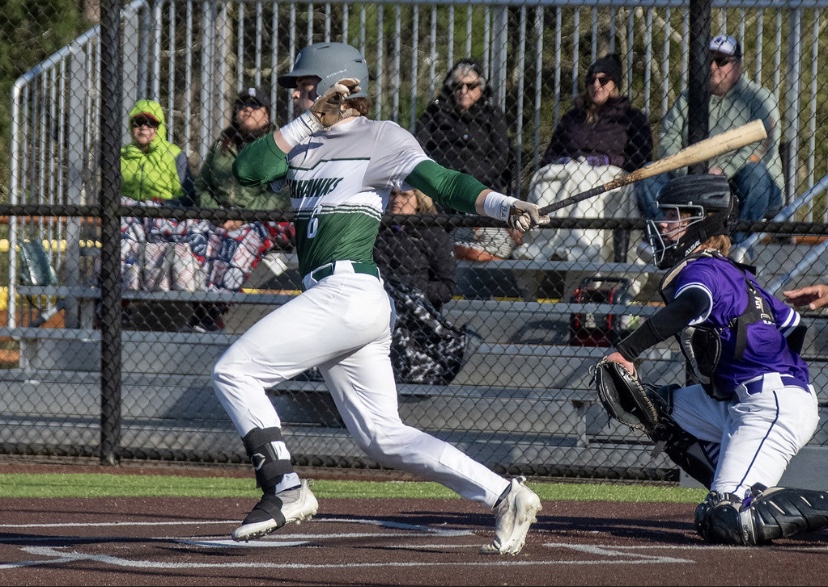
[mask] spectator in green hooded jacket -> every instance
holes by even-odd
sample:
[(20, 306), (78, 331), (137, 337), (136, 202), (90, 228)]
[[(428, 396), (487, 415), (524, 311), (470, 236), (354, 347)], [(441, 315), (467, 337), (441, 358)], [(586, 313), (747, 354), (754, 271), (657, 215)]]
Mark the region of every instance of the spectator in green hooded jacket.
[(164, 113), (160, 105), (152, 100), (138, 100), (130, 111), (128, 119), (133, 140), (121, 148), (121, 189), (122, 195), (137, 201), (151, 201), (168, 204), (191, 204), (193, 199), (193, 181), (187, 158), (180, 148), (166, 140), (166, 130)]

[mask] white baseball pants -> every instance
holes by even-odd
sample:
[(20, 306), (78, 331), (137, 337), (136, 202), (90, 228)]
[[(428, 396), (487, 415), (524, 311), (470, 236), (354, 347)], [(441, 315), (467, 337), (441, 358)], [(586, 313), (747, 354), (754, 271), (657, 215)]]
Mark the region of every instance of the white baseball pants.
[(721, 493), (729, 492), (741, 496), (756, 482), (771, 488), (779, 482), (790, 460), (811, 439), (817, 428), (819, 419), (816, 393), (813, 388), (805, 390), (800, 387), (784, 385), (777, 374), (766, 375), (761, 392), (750, 395), (744, 392), (744, 385), (737, 389), (738, 401), (717, 401), (708, 396), (699, 384), (677, 390), (673, 395), (674, 406), (672, 416), (679, 426), (702, 441), (720, 443), (719, 457), (711, 489)]
[(382, 465), (399, 469), (442, 484), (462, 496), (492, 507), (509, 485), (508, 481), (447, 443), (403, 423), (399, 417), (397, 395), (390, 358), (392, 307), (381, 281), (374, 276), (342, 271), (338, 261), (336, 272), (260, 320), (227, 349), (214, 367), (212, 381), (219, 399), (242, 438), (254, 428), (281, 427), (281, 421), (265, 391), (314, 366), (318, 367), (348, 430), (364, 452)]

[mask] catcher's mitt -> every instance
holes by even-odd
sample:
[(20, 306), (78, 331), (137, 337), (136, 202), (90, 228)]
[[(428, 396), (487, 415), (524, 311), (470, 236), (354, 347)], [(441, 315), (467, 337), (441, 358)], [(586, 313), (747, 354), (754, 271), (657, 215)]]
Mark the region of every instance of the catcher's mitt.
[(649, 432), (653, 431), (659, 420), (659, 410), (641, 382), (636, 375), (630, 374), (624, 366), (619, 363), (602, 359), (596, 366), (594, 370), (594, 382), (600, 401), (610, 416), (633, 428)]

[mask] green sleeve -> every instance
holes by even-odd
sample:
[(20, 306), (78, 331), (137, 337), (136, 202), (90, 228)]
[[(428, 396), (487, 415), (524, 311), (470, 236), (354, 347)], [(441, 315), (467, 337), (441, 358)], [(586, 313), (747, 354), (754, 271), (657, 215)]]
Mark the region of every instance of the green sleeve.
[(476, 214), (475, 203), (480, 193), (488, 188), (472, 176), (446, 168), (428, 159), (418, 164), (405, 180), (407, 184), (421, 191), (436, 201), (453, 209), (467, 213)]
[(276, 144), (272, 132), (268, 134), (256, 140), (241, 151), (233, 164), (233, 172), (239, 183), (243, 186), (255, 186), (269, 183), (285, 176), (288, 170), (288, 157)]

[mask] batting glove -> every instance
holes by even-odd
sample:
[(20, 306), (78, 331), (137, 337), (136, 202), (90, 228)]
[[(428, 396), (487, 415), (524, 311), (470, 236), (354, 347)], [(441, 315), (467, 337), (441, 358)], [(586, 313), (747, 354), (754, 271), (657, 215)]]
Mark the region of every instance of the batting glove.
[(343, 119), (355, 116), (359, 116), (359, 112), (352, 108), (343, 108), (343, 105), (350, 95), (361, 91), (358, 80), (354, 78), (347, 78), (340, 80), (329, 89), (323, 96), (319, 97), (313, 105), (310, 110), (319, 122), (323, 128), (329, 127)]
[(504, 221), (510, 228), (525, 232), (536, 226), (550, 223), (550, 217), (541, 215), (539, 206), (496, 192), (492, 191), (487, 194), (483, 204), (484, 215)]
[(322, 96), (316, 100), (310, 109), (279, 129), (285, 142), (292, 148), (316, 132), (329, 127), (343, 119), (360, 115), (358, 111), (352, 108), (343, 108), (346, 99), (352, 94), (360, 91), (359, 81), (353, 78), (345, 78), (336, 83)]
[(540, 213), (540, 208), (535, 204), (519, 200), (512, 203), (507, 221), (509, 227), (524, 233), (537, 226), (548, 224), (550, 220), (549, 216), (542, 216)]

